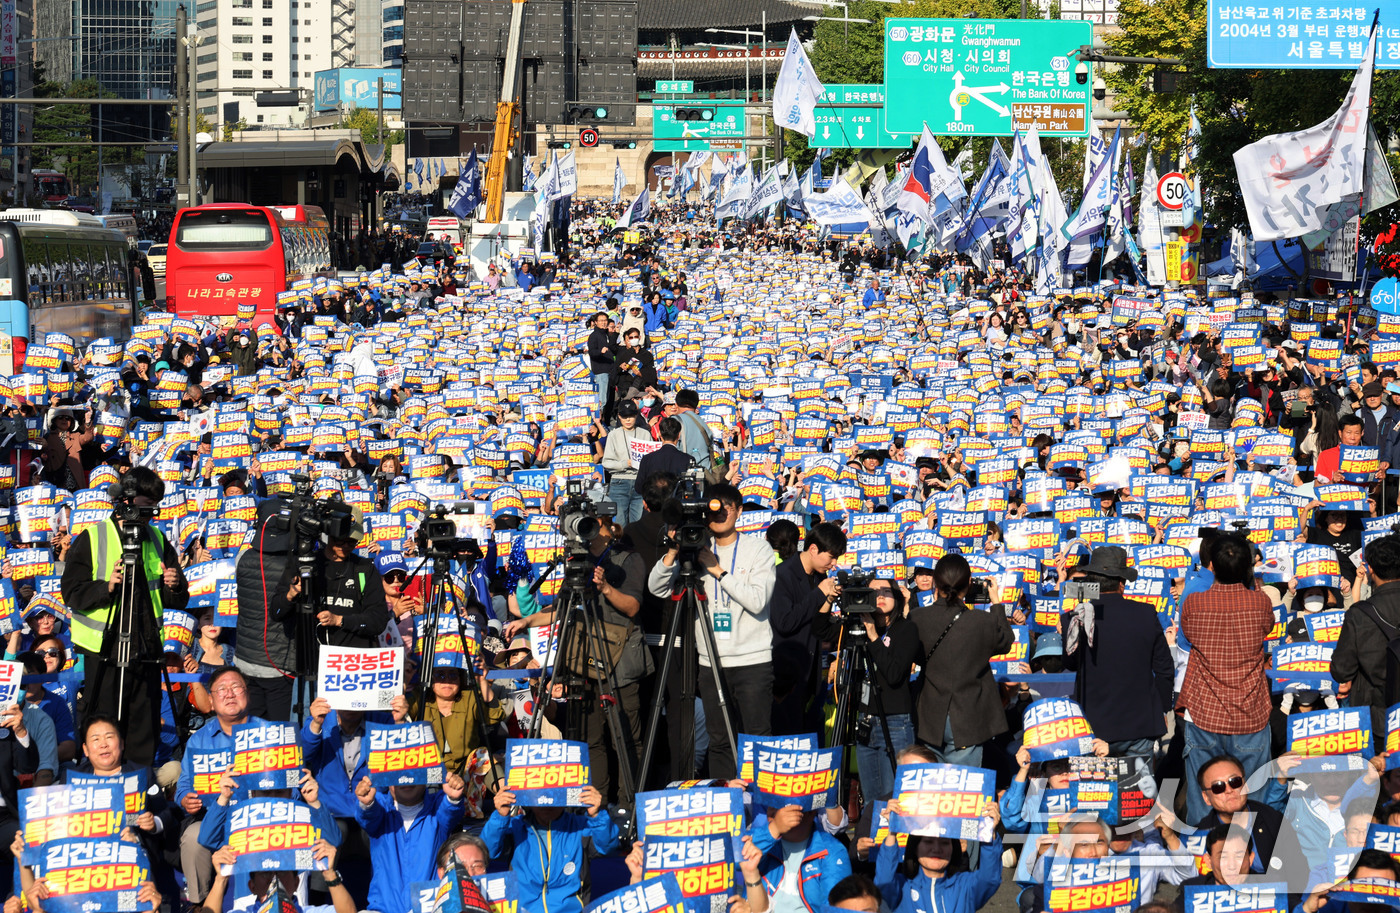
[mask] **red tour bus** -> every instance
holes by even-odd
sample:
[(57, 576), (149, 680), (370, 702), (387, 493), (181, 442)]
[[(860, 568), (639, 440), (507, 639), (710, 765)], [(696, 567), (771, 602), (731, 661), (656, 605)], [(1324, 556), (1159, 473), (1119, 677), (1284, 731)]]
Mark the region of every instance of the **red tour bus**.
[(299, 205), (267, 207), (233, 203), (216, 203), (181, 209), (176, 215), (169, 238), (165, 275), (168, 310), (182, 316), (236, 319), (239, 303), (257, 305), (253, 325), (272, 324), (278, 295), (298, 281), (336, 275), (331, 267), (329, 223), (320, 207)]

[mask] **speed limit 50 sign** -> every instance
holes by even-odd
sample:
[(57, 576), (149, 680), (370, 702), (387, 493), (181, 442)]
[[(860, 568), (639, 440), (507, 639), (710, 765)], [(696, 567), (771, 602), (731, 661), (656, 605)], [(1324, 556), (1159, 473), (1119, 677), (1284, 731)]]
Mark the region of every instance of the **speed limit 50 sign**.
[(1163, 208), (1173, 211), (1180, 211), (1183, 206), (1188, 185), (1185, 176), (1180, 172), (1171, 172), (1161, 176), (1156, 187), (1156, 194), (1158, 202)]

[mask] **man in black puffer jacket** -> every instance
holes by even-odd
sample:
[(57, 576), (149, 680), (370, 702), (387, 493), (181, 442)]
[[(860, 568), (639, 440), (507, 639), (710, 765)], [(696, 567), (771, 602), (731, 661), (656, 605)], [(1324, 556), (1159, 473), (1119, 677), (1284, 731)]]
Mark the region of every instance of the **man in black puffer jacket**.
[(251, 546), (238, 558), (235, 571), (238, 599), (238, 613), (234, 664), (243, 674), (248, 686), (248, 713), (268, 721), (289, 721), (297, 669), (294, 636), (296, 613), (293, 606), (302, 589), (292, 550), (294, 543), (288, 515), (290, 505), (284, 499), (271, 499), (259, 504), (258, 529)]
[(322, 627), (316, 631), (318, 641), (344, 647), (369, 648), (378, 646), (392, 617), (387, 605), (382, 581), (373, 561), (355, 554), (355, 548), (365, 533), (361, 515), (357, 507), (350, 520), (342, 527), (328, 530), (326, 544), (320, 551), (315, 572), (319, 581), (320, 604), (315, 608), (317, 620)]

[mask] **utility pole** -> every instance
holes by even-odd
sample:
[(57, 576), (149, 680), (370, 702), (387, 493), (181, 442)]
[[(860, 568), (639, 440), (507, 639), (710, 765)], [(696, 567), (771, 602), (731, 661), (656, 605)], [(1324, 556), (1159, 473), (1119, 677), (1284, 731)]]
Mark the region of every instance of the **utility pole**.
[(190, 206), (190, 190), (188, 170), (189, 161), (185, 153), (184, 145), (187, 141), (186, 106), (189, 94), (187, 84), (188, 78), (185, 42), (187, 26), (187, 11), (182, 3), (177, 9), (175, 23), (176, 72), (175, 111), (177, 120), (175, 134), (177, 149), (177, 203), (182, 206)]
[(376, 142), (382, 145), (384, 142), (384, 81), (382, 76), (377, 78), (377, 117)]
[[(186, 84), (188, 88), (187, 104), (188, 110), (188, 145), (190, 193), (190, 206), (199, 205), (199, 185), (196, 159), (197, 149), (198, 121), (197, 94), (196, 88), (197, 74), (190, 74), (187, 62)], [(182, 56), (187, 52), (193, 58), (200, 41), (200, 36), (196, 32), (187, 35), (184, 42), (185, 46), (177, 51)]]

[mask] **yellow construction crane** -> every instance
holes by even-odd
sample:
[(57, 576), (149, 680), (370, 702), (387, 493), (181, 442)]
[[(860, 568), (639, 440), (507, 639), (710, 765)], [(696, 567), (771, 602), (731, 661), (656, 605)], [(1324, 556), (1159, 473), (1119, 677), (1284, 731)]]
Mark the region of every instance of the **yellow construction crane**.
[(506, 167), (510, 151), (516, 139), (521, 106), (517, 98), (517, 90), (523, 35), (523, 24), (525, 0), (513, 0), (501, 95), (497, 105), (494, 134), (489, 158), (485, 185), (486, 205), (485, 223), (500, 223), (503, 213)]

